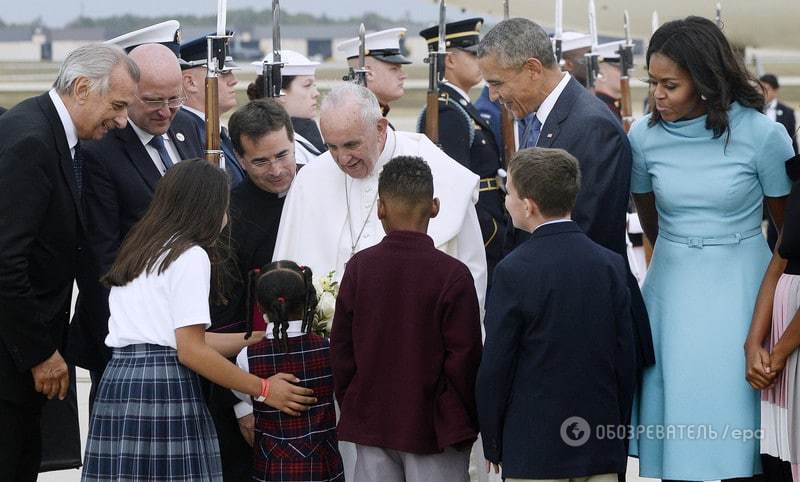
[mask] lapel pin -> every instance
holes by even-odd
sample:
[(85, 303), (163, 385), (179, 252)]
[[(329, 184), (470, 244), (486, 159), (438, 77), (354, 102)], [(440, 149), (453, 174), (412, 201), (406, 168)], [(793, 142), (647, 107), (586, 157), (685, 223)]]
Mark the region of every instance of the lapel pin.
[(466, 100), (462, 99), (460, 99), (460, 103), (462, 106), (466, 106), (467, 104)]
[(552, 133), (548, 133), (546, 137), (548, 138), (552, 138), (553, 134)]
[(182, 133), (178, 132), (177, 134), (176, 132), (176, 139), (181, 142), (185, 141), (185, 137)]

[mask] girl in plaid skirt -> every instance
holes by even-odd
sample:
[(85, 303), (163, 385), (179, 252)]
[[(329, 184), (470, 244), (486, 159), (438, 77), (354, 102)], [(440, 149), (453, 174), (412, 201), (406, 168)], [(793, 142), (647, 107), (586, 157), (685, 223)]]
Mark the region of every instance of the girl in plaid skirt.
[[(302, 416), (289, 416), (253, 398), (252, 411), (255, 419), (253, 480), (264, 481), (302, 480), (311, 482), (344, 481), (342, 462), (338, 449), (329, 344), (327, 340), (313, 333), (308, 333), (316, 307), (317, 299), (310, 267), (300, 267), (292, 261), (278, 261), (265, 266), (254, 283), (258, 304), (267, 323), (267, 338), (242, 350), (237, 358), (237, 365), (263, 379), (280, 372), (293, 373), (299, 378), (302, 386), (313, 390), (318, 401)], [(250, 397), (240, 396), (246, 402), (250, 402)], [(242, 414), (242, 407), (237, 407), (237, 413)]]
[[(198, 384), (198, 374), (218, 384), (239, 390), (264, 400), (268, 383), (261, 378), (241, 370), (223, 357), (237, 354), (246, 343), (243, 334), (206, 334), (205, 329), (210, 325), (209, 304), (212, 280), (218, 281), (220, 232), (227, 222), (228, 186), (226, 173), (202, 159), (183, 161), (169, 169), (158, 185), (149, 209), (124, 241), (112, 269), (102, 280), (111, 287), (109, 298), (110, 316), (106, 344), (113, 348), (113, 357), (103, 375), (91, 416), (82, 481), (144, 481), (161, 480), (222, 481), (222, 476), (217, 437)], [(214, 296), (221, 296), (221, 287), (215, 283)]]

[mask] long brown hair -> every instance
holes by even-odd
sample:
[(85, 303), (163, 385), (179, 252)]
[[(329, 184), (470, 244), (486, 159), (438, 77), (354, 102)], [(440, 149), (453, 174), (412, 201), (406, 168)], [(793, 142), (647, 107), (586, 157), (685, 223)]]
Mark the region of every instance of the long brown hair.
[(224, 301), (223, 281), (225, 277), (222, 273), (225, 249), (220, 235), (223, 219), (228, 209), (229, 193), (226, 173), (203, 159), (189, 159), (181, 162), (170, 168), (159, 182), (149, 208), (139, 222), (134, 225), (123, 242), (112, 268), (101, 280), (107, 286), (123, 286), (146, 271), (161, 274), (184, 252), (195, 245), (207, 251), (212, 264), (212, 278), (215, 282), (215, 298)]

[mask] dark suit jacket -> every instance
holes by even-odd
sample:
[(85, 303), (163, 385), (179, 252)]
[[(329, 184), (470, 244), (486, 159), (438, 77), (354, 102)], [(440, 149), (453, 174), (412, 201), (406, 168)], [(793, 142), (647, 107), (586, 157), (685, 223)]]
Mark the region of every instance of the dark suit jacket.
[[(503, 464), (503, 476), (524, 479), (555, 479), (624, 472), (627, 457), (625, 439), (597, 436), (597, 426), (618, 427), (625, 424), (632, 404), (635, 375), (634, 343), (631, 326), (626, 262), (621, 256), (591, 241), (573, 221), (540, 226), (530, 238), (497, 265), (494, 284), (487, 299), (485, 320), (486, 338), (476, 386), (477, 405), (485, 456), (490, 461)], [(582, 430), (591, 430), (591, 436), (582, 445), (569, 446), (564, 439), (581, 440)], [(590, 426), (566, 422), (571, 417), (582, 417)]]
[[(581, 173), (581, 186), (571, 217), (592, 240), (626, 258), (626, 218), (629, 196), (630, 175), (632, 167), (632, 155), (629, 141), (620, 123), (604, 103), (598, 99), (572, 77), (559, 97), (541, 129), (537, 147), (560, 148), (575, 156), (579, 162)], [(638, 363), (640, 367), (654, 364), (655, 359), (649, 322), (645, 306), (636, 280), (629, 270), (628, 283), (632, 298), (631, 306), (638, 348)], [(530, 236), (519, 229), (508, 235), (512, 239), (511, 246), (517, 246)]]
[[(235, 187), (242, 182), (246, 175), (237, 158), (230, 137), (228, 136), (227, 129), (223, 128), (221, 131), (221, 148), (224, 154), (226, 170), (229, 176), (231, 188)], [(205, 119), (186, 109), (181, 109), (181, 112), (186, 113), (187, 119), (191, 120), (201, 144), (201, 149), (205, 144)]]
[[(71, 324), (68, 354), (71, 362), (88, 369), (102, 370), (110, 357), (110, 352), (103, 342), (107, 334), (108, 310), (108, 290), (99, 283), (99, 278), (111, 268), (123, 239), (148, 208), (161, 175), (132, 127), (128, 125), (123, 129), (111, 130), (102, 140), (82, 143), (85, 157), (84, 202), (89, 228), (87, 235), (90, 249), (83, 253), (80, 260), (78, 278), (79, 294), (74, 318)], [(179, 111), (168, 132), (182, 159), (201, 157), (200, 142), (188, 115)]]
[(64, 129), (49, 95), (45, 94), (25, 100), (0, 117), (0, 202), (0, 381), (0, 399), (23, 404), (45, 399), (35, 392), (30, 369), (50, 357), (56, 349), (61, 350), (68, 322), (72, 288), (81, 238), (82, 222), (79, 195), (73, 171), (71, 155)]
[(776, 109), (776, 121), (784, 125), (791, 139), (795, 154), (798, 154), (798, 147), (796, 137), (796, 123), (794, 110), (782, 103), (778, 102)]

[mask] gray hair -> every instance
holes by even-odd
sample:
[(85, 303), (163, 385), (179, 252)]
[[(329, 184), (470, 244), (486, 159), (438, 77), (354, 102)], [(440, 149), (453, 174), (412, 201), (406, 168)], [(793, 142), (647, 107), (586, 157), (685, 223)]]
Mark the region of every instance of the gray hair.
[(320, 107), (320, 117), (325, 112), (331, 109), (338, 110), (346, 106), (353, 105), (357, 105), (362, 121), (367, 125), (371, 125), (377, 123), (382, 117), (381, 109), (377, 98), (372, 91), (360, 85), (351, 82), (347, 82), (334, 86), (323, 100)]
[(59, 94), (69, 95), (73, 89), (75, 81), (82, 77), (87, 77), (90, 81), (93, 89), (104, 95), (110, 87), (110, 77), (114, 69), (120, 64), (124, 66), (127, 72), (134, 81), (138, 82), (140, 78), (140, 72), (138, 67), (119, 46), (108, 44), (88, 44), (75, 49), (69, 54), (61, 65), (58, 75), (53, 86)]
[(527, 19), (521, 18), (512, 18), (501, 22), (489, 31), (479, 43), (477, 53), (479, 59), (490, 55), (495, 56), (499, 64), (505, 67), (512, 67), (519, 68), (530, 58), (537, 58), (545, 68), (549, 68), (556, 64), (551, 40), (545, 30), (539, 25)]

